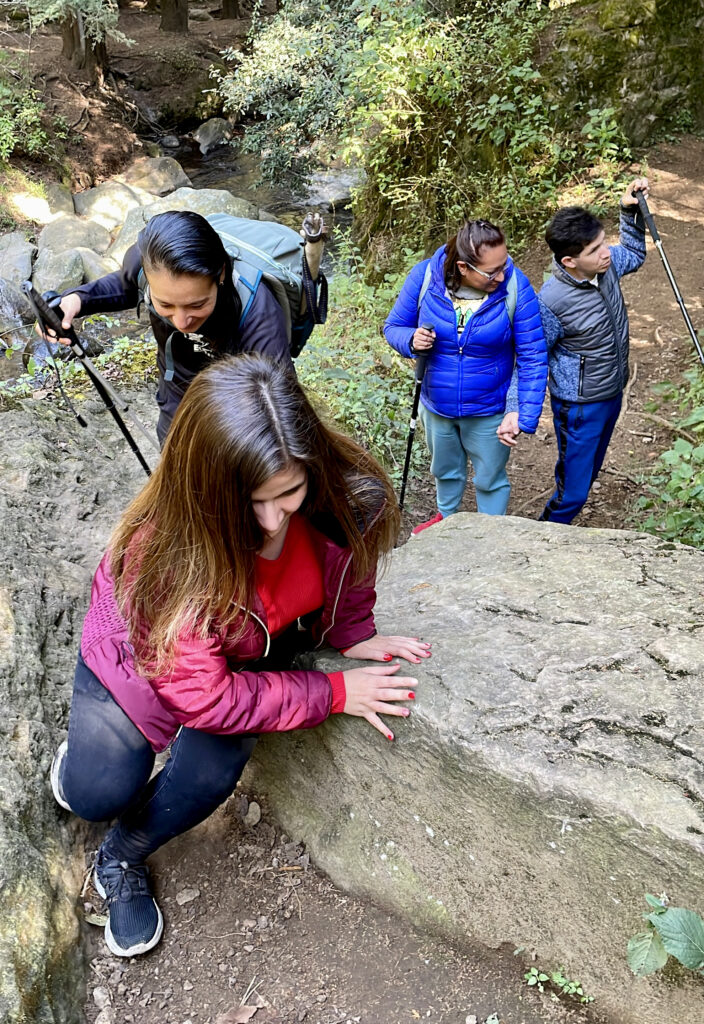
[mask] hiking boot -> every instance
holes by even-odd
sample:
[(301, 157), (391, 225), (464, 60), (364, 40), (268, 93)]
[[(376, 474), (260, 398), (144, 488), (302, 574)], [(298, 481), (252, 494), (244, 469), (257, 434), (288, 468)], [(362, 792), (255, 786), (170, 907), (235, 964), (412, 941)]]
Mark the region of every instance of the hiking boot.
[(104, 842), (97, 853), (94, 872), (94, 884), (97, 891), (105, 901), (108, 912), (108, 920), (105, 926), (105, 941), (110, 951), (116, 956), (129, 957), (147, 952), (159, 942), (163, 931), (163, 919), (162, 914), (153, 896), (149, 879), (149, 869), (143, 864), (131, 866), (125, 861), (119, 860)]
[(66, 799), (62, 789), (60, 776), (62, 767), (68, 747), (66, 739), (60, 745), (53, 758), (50, 770), (50, 782), (55, 799), (60, 806), (68, 811), (73, 811)]
[(413, 528), (411, 532), (411, 536), (416, 536), (428, 528), (442, 521), (443, 517), (442, 513), (438, 512), (435, 516)]

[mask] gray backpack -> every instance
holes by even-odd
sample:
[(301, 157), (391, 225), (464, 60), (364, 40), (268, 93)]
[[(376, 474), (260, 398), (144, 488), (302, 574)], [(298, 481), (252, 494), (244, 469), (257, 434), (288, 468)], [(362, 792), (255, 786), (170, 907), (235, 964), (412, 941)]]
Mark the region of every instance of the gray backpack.
[[(327, 311), (327, 281), (321, 271), (316, 282), (312, 281), (305, 256), (303, 239), (296, 231), (280, 223), (239, 218), (226, 214), (214, 214), (206, 218), (219, 235), (226, 250), (233, 260), (233, 283), (241, 300), (242, 310), (239, 326), (243, 325), (262, 279), (271, 290), (284, 313), (292, 356), (298, 356), (316, 324), (325, 322)], [(300, 315), (301, 302), (304, 291), (308, 301), (308, 308), (312, 313)]]

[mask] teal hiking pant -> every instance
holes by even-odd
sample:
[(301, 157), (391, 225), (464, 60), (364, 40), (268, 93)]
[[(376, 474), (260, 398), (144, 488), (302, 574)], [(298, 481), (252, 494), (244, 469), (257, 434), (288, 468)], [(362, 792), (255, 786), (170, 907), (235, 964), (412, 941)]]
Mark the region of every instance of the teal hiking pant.
[(503, 419), (503, 414), (479, 417), (444, 418), (421, 406), (420, 418), (423, 423), (431, 459), (431, 472), (435, 478), (438, 510), (446, 517), (458, 511), (463, 498), (467, 482), (467, 463), (470, 459), (474, 472), (473, 480), (479, 512), (492, 515), (505, 515), (510, 495), (510, 485), (506, 471), (510, 448), (499, 441), (496, 431)]

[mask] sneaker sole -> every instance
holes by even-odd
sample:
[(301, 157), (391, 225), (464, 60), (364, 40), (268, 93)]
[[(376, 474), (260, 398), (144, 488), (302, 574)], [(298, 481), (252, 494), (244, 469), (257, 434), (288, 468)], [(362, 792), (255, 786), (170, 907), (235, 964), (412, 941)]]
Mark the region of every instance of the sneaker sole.
[[(156, 946), (162, 937), (164, 924), (162, 913), (157, 903), (153, 900), (157, 913), (157, 925), (154, 935), (145, 942), (136, 944), (128, 948), (121, 947), (117, 943), (111, 931), (109, 918), (105, 925), (104, 936), (107, 947), (113, 955), (120, 957), (130, 957), (146, 953)], [(99, 879), (95, 869), (93, 875), (93, 883), (96, 890), (104, 901), (106, 898), (106, 892)]]
[(60, 745), (53, 758), (50, 770), (50, 781), (54, 797), (57, 803), (65, 810), (72, 812), (72, 809), (61, 792), (59, 781), (60, 768), (67, 750), (67, 741), (65, 740)]

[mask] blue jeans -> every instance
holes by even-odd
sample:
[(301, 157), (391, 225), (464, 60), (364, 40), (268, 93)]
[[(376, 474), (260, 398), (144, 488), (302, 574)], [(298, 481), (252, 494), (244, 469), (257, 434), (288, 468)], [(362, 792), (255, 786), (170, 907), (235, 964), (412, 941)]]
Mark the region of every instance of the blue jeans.
[(183, 727), (171, 747), (169, 759), (160, 772), (149, 781), (156, 756), (151, 746), (98, 679), (87, 667), (79, 654), (69, 720), (68, 749), (62, 766), (61, 787), (74, 813), (90, 821), (118, 820), (106, 839), (117, 858), (132, 864), (139, 864), (163, 844), (203, 821), (231, 794), (256, 743), (256, 736), (212, 734)]
[(539, 519), (566, 524), (570, 524), (586, 503), (590, 489), (600, 470), (621, 408), (622, 398), (620, 394), (613, 399), (597, 402), (575, 403), (552, 398), (551, 402), (558, 449), (558, 459), (555, 470), (556, 488)]
[(467, 482), (467, 459), (471, 459), (474, 472), (473, 483), (475, 487), (478, 512), (492, 515), (505, 515), (511, 488), (506, 471), (510, 449), (499, 441), (496, 431), (503, 419), (503, 414), (480, 417), (445, 418), (437, 415), (421, 405), (420, 417), (423, 423), (431, 459), (431, 472), (435, 478), (438, 510), (446, 517), (458, 511), (463, 498)]

